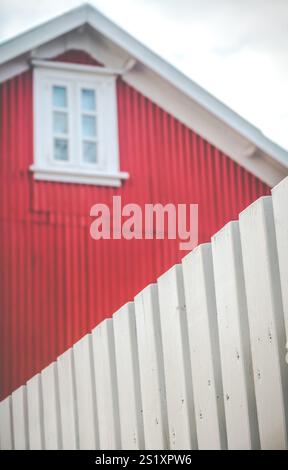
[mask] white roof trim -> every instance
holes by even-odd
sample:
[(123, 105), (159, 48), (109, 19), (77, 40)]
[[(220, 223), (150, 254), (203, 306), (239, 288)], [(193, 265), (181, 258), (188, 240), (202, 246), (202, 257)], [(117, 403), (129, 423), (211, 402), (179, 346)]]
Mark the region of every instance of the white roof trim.
[(117, 69), (98, 66), (93, 65), (73, 64), (65, 62), (49, 60), (50, 61), (44, 60), (32, 60), (31, 63), (33, 65), (39, 67), (55, 69), (64, 70), (70, 70), (74, 72), (87, 72), (94, 73), (100, 75), (116, 76), (125, 73), (125, 69)]
[[(142, 44), (111, 21), (89, 4), (85, 4), (34, 28), (0, 45), (0, 65), (10, 61), (13, 66), (14, 59), (84, 24), (88, 24), (127, 52), (135, 59), (143, 64), (176, 88), (219, 120), (241, 136), (246, 139), (258, 149), (268, 161), (272, 159), (271, 164), (278, 166), (283, 177), (288, 173), (288, 152), (262, 134), (261, 131), (241, 117), (198, 85), (185, 75)], [(264, 179), (268, 184), (275, 184), (275, 176), (269, 180), (269, 176)], [(14, 66), (15, 74), (22, 69)]]

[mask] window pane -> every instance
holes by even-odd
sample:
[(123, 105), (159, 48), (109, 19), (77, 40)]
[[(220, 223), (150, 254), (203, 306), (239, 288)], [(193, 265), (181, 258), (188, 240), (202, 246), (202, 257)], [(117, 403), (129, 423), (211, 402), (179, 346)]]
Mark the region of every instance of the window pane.
[(53, 105), (54, 107), (65, 108), (67, 107), (67, 91), (66, 87), (58, 86), (53, 86)]
[(84, 137), (95, 137), (96, 133), (96, 118), (97, 117), (93, 116), (82, 115), (82, 133)]
[(84, 162), (89, 163), (96, 163), (97, 161), (96, 147), (96, 143), (90, 142), (83, 142), (83, 158)]
[(66, 161), (68, 160), (68, 141), (64, 139), (54, 139), (54, 156), (55, 160)]
[(95, 91), (90, 89), (82, 89), (81, 91), (81, 95), (82, 109), (85, 111), (95, 111)]
[(68, 118), (67, 113), (58, 112), (54, 112), (53, 115), (53, 125), (54, 133), (59, 134), (67, 134), (68, 130)]

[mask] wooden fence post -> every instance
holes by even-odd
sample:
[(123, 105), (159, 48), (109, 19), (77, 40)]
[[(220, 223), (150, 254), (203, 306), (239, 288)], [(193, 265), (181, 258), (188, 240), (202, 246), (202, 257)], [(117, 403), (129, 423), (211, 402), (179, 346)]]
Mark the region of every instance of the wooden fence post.
[(131, 301), (125, 305), (117, 312), (113, 316), (117, 376), (119, 403), (119, 410), (121, 434), (121, 448), (126, 450), (129, 449), (145, 449), (144, 436), (140, 385), (138, 355), (137, 346), (134, 305)]
[(26, 386), (22, 386), (15, 390), (12, 394), (12, 414), (13, 420), (14, 442), (14, 450), (26, 450), (29, 448), (28, 429), (27, 399), (27, 395)]
[(13, 450), (14, 446), (13, 439), (13, 428), (12, 419), (11, 400), (11, 396), (10, 395), (0, 403), (0, 450)]
[(73, 353), (75, 368), (76, 399), (77, 407), (79, 438), (79, 446), (80, 450), (94, 450), (99, 448), (98, 433), (96, 410), (96, 396), (92, 346), (91, 334), (87, 334), (73, 346)]
[(57, 358), (57, 362), (59, 389), (59, 402), (61, 426), (62, 446), (64, 450), (74, 450), (79, 448), (78, 419), (76, 403), (76, 394), (75, 373), (73, 353), (73, 349), (69, 349)]
[(176, 265), (158, 279), (160, 313), (162, 336), (167, 405), (169, 433), (169, 443), (170, 449), (197, 449), (197, 440), (194, 410), (190, 356), (187, 326), (183, 281), (182, 269), (181, 265)]
[(153, 284), (148, 286), (134, 298), (135, 308), (139, 360), (141, 391), (143, 410), (143, 417), (146, 449), (168, 449), (168, 427), (165, 386), (163, 356), (158, 295), (157, 285)]
[(56, 363), (53, 362), (41, 372), (41, 379), (43, 402), (43, 418), (44, 430), (45, 450), (57, 450), (62, 448), (61, 424), (60, 417), (59, 394), (58, 380)]
[(278, 253), (281, 283), (282, 289), (282, 296), (284, 315), (286, 330), (286, 363), (288, 363), (288, 177), (287, 177), (272, 189), (272, 194), (274, 214)]
[(256, 449), (260, 446), (252, 364), (247, 305), (239, 228), (238, 222), (232, 222), (227, 225), (212, 238), (213, 257), (218, 319), (219, 338), (222, 368), (222, 374), (228, 445), (229, 449)]
[(287, 449), (287, 440), (288, 374), (284, 353), (285, 349), (285, 333), (278, 259), (272, 202), (271, 197), (262, 197), (241, 213), (239, 218), (243, 258), (244, 272), (246, 290), (253, 366), (261, 449)]
[(203, 244), (195, 249), (182, 260), (184, 280), (189, 340), (190, 344), (193, 390), (198, 443), (199, 449), (225, 449), (227, 445), (221, 374), (216, 305), (211, 248), (211, 244)]
[(112, 319), (107, 319), (98, 325), (92, 332), (92, 337), (95, 375), (96, 391), (97, 411), (99, 431), (99, 449), (120, 449), (120, 427), (119, 416), (118, 393), (116, 370), (115, 351), (113, 325)]
[(43, 411), (43, 401), (41, 385), (41, 374), (38, 374), (33, 377), (27, 382), (27, 396), (28, 416), (29, 450), (41, 450), (45, 449), (44, 434)]

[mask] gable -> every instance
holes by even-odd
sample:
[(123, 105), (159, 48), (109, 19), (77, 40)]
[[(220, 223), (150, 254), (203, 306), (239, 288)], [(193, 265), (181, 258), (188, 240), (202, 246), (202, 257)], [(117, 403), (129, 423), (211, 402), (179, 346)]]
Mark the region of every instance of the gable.
[(70, 49), (84, 50), (107, 67), (117, 69), (123, 80), (147, 97), (229, 156), (242, 166), (271, 186), (279, 182), (288, 172), (288, 155), (286, 151), (268, 139), (257, 129), (228, 108), (179, 71), (152, 52), (92, 7), (88, 5), (84, 5), (54, 19), (0, 46), (0, 80), (4, 81), (30, 67), (33, 59), (49, 59)]

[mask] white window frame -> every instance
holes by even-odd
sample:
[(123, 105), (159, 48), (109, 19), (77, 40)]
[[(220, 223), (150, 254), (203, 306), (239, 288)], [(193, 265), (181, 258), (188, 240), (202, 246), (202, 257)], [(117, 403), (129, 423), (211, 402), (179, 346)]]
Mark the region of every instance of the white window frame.
[[(111, 186), (121, 186), (121, 181), (129, 177), (128, 173), (120, 171), (119, 164), (118, 133), (117, 110), (116, 81), (117, 73), (113, 70), (95, 66), (46, 61), (34, 61), (33, 77), (34, 119), (34, 164), (29, 168), (33, 171), (35, 180), (40, 180)], [(52, 92), (53, 86), (65, 86), (67, 90), (68, 102), (68, 132), (69, 160), (65, 161), (55, 160), (53, 148), (53, 124), (52, 117), (53, 109)], [(96, 94), (97, 148), (97, 163), (85, 163), (81, 157), (82, 153), (82, 140), (81, 113), (85, 115), (85, 111), (81, 110), (81, 89), (93, 89)]]

